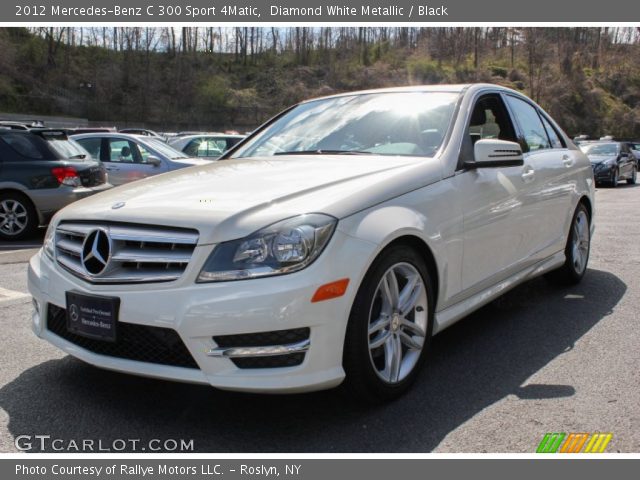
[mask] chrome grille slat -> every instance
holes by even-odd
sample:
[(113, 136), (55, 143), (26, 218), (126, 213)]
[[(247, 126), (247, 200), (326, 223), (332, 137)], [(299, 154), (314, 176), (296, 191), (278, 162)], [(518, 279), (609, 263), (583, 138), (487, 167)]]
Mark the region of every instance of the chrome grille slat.
[(124, 262), (149, 263), (188, 263), (191, 257), (191, 251), (185, 252), (164, 249), (156, 251), (142, 250), (138, 250), (131, 248), (123, 248), (111, 258), (115, 261)]
[(82, 248), (82, 243), (78, 243), (68, 239), (63, 238), (57, 241), (57, 248), (75, 256), (80, 257)]
[(169, 230), (161, 231), (134, 227), (130, 229), (118, 226), (110, 228), (110, 235), (113, 240), (119, 240), (145, 242), (158, 243), (165, 243), (193, 245), (197, 243), (198, 235), (194, 233), (181, 233)]
[[(63, 222), (57, 227), (55, 241), (56, 259), (59, 265), (74, 275), (95, 284), (143, 283), (172, 281), (179, 278), (187, 267), (198, 240), (198, 232), (168, 227), (119, 224), (104, 222), (89, 223)], [(82, 264), (83, 243), (86, 237), (96, 230), (106, 231), (111, 239), (111, 255), (106, 269), (98, 275), (90, 275)]]

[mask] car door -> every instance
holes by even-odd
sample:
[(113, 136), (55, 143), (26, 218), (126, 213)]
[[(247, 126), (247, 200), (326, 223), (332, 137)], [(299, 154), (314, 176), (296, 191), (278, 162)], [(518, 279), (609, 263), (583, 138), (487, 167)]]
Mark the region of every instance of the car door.
[(115, 185), (120, 185), (144, 178), (148, 176), (153, 175), (167, 171), (167, 167), (164, 162), (158, 167), (146, 162), (146, 159), (151, 155), (148, 150), (129, 139), (121, 137), (107, 137), (106, 142), (105, 151), (102, 157), (109, 175), (110, 182)]
[(575, 152), (568, 149), (551, 123), (536, 106), (523, 98), (508, 94), (505, 98), (518, 130), (519, 141), (523, 147), (525, 163), (530, 170), (531, 175), (529, 189), (525, 200), (529, 206), (526, 221), (534, 225), (521, 252), (522, 257), (531, 261), (538, 261), (564, 248), (566, 237), (565, 226), (571, 209), (572, 193), (575, 189), (575, 180), (574, 169), (576, 161)]
[(620, 143), (620, 149), (619, 172), (621, 177), (627, 178), (631, 176), (633, 167), (635, 163), (635, 158), (632, 153), (627, 143)]
[[(523, 248), (535, 227), (528, 222), (531, 206), (527, 201), (531, 182), (530, 165), (498, 167), (465, 170), (462, 166), (452, 180), (458, 191), (464, 209), (463, 222), (462, 296), (469, 296), (508, 277), (520, 269), (523, 257)], [(473, 145), (477, 140), (492, 138), (517, 142), (514, 126), (500, 93), (484, 94), (476, 100), (470, 119), (461, 152), (461, 166), (465, 160), (473, 160)]]

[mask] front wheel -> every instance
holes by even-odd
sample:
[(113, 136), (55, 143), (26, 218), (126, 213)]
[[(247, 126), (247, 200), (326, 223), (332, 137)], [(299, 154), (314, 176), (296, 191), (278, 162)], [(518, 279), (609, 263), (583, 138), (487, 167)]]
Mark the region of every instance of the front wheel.
[(632, 170), (632, 174), (631, 175), (627, 180), (627, 184), (632, 184), (630, 185), (636, 184), (637, 178), (637, 168), (635, 165)]
[(434, 301), (432, 280), (423, 258), (409, 246), (399, 245), (385, 250), (376, 260), (366, 275), (354, 301), (347, 329), (343, 359), (343, 364), (346, 374), (345, 386), (360, 398), (370, 401), (384, 401), (394, 399), (406, 391), (415, 380), (416, 376), (425, 360), (433, 326)]
[(619, 182), (619, 171), (616, 169), (615, 169), (612, 174), (611, 181), (610, 183), (612, 188), (616, 188), (618, 186)]
[(589, 214), (586, 208), (583, 204), (579, 204), (574, 214), (565, 250), (565, 255), (566, 259), (563, 266), (547, 275), (548, 279), (564, 284), (576, 284), (581, 281), (586, 271), (590, 252), (590, 245), (591, 235)]

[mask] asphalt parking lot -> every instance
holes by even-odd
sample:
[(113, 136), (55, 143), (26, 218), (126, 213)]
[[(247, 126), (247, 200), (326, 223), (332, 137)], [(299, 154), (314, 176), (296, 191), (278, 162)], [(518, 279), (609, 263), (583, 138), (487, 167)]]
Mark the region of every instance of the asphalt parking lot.
[(408, 395), (391, 404), (374, 407), (357, 403), (334, 391), (294, 396), (257, 396), (217, 391), (211, 388), (146, 379), (101, 370), (84, 364), (36, 338), (29, 329), (31, 302), (26, 289), (26, 264), (39, 240), (18, 245), (0, 244), (0, 320), (3, 335), (0, 340), (0, 452), (15, 452), (14, 439), (21, 435), (47, 435), (64, 440), (101, 439), (106, 445), (116, 439), (192, 439), (197, 452), (533, 452), (546, 432), (613, 432), (608, 452), (640, 452), (640, 186), (622, 185), (616, 189), (597, 190), (597, 224), (588, 272), (582, 284), (571, 288), (556, 288), (540, 278), (525, 284), (434, 338), (430, 363)]

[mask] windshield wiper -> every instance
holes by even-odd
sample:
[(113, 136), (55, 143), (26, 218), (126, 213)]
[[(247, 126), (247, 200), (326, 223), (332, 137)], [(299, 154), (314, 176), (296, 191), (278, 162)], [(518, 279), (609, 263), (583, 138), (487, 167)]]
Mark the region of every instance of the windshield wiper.
[(319, 155), (326, 154), (349, 155), (371, 155), (371, 152), (354, 150), (335, 150), (319, 149), (317, 150), (291, 151), (276, 152), (273, 154), (274, 156), (283, 155)]

